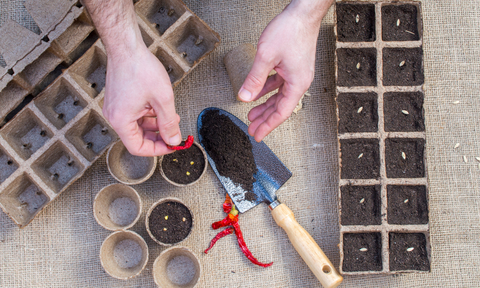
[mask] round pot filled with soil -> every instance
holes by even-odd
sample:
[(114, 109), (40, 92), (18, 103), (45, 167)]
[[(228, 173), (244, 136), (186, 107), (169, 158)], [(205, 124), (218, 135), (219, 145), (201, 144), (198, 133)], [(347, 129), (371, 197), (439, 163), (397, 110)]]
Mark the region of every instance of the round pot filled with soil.
[(142, 209), (142, 202), (140, 197), (136, 190), (126, 185), (117, 183), (118, 184), (112, 184), (103, 188), (96, 196), (93, 204), (94, 216), (98, 224), (106, 229), (111, 231), (128, 229), (136, 223), (140, 217)]
[(160, 171), (162, 176), (171, 184), (181, 187), (194, 184), (204, 175), (207, 168), (207, 156), (203, 148), (195, 141), (190, 148), (183, 150), (176, 151), (170, 154), (162, 156), (160, 160)]
[(190, 235), (193, 227), (193, 215), (190, 210), (180, 199), (174, 198), (164, 198), (153, 204), (147, 213), (145, 221), (146, 221), (146, 228), (151, 238), (160, 245), (169, 246), (180, 243)]
[(167, 249), (158, 256), (153, 265), (153, 272), (154, 280), (158, 287), (169, 288), (191, 288), (196, 286), (201, 274), (201, 269), (200, 262), (196, 255), (192, 251), (185, 247), (180, 247), (176, 246)]
[(117, 279), (126, 280), (134, 277), (140, 274), (145, 267), (148, 261), (148, 246), (142, 237), (136, 233), (131, 231), (117, 231), (107, 237), (102, 244), (100, 251), (100, 258), (102, 266), (109, 275)]
[(118, 181), (123, 184), (132, 185), (139, 184), (149, 179), (154, 173), (157, 163), (157, 157), (147, 157), (135, 156), (129, 153), (122, 141), (118, 141), (108, 150), (107, 159), (107, 164), (110, 174)]

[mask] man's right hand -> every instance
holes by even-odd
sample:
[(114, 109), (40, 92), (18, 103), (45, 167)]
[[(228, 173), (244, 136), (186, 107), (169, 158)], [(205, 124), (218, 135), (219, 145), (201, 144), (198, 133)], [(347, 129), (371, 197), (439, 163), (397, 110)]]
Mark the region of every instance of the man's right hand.
[(161, 62), (141, 43), (135, 51), (128, 55), (111, 55), (108, 59), (105, 98), (103, 113), (117, 133), (131, 154), (142, 156), (155, 156), (167, 154), (172, 152), (165, 144), (176, 145), (181, 143), (182, 139), (179, 127), (180, 116), (175, 112), (173, 92), (169, 76)]

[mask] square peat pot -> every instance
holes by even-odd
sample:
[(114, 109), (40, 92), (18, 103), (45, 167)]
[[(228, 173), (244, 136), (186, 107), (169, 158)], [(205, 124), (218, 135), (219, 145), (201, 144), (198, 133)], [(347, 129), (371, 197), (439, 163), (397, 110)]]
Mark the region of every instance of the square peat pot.
[(387, 4), (382, 6), (382, 37), (383, 41), (415, 41), (420, 40), (419, 26), (419, 6), (412, 4)]
[(0, 132), (17, 154), (25, 160), (29, 159), (35, 152), (39, 149), (49, 140), (53, 137), (53, 133), (30, 109), (25, 109), (16, 115), (15, 119), (7, 124)]
[(339, 122), (338, 123), (338, 132), (341, 133), (370, 132), (377, 132), (378, 130), (377, 94), (372, 92), (373, 93), (342, 93), (338, 95), (337, 100)]
[(375, 4), (345, 3), (337, 3), (336, 6), (337, 32), (338, 41), (343, 42), (372, 42), (376, 40), (375, 29)]
[(389, 232), (389, 251), (390, 271), (430, 271), (430, 263), (428, 255), (428, 247), (427, 238), (424, 233), (399, 233)]
[(342, 266), (342, 270), (346, 272), (376, 271), (382, 271), (382, 246), (381, 233), (377, 232), (371, 233), (343, 233), (343, 252), (344, 254)]
[(380, 175), (379, 143), (378, 139), (340, 139), (341, 165), (341, 179), (377, 179)]
[(416, 86), (424, 84), (423, 63), (423, 49), (420, 47), (416, 48), (383, 48), (383, 84), (386, 86)]
[(412, 224), (428, 224), (428, 203), (427, 199), (426, 186), (420, 185), (387, 185), (387, 219), (389, 224), (407, 225)]
[(18, 226), (23, 227), (29, 224), (38, 212), (42, 210), (45, 205), (47, 205), (50, 199), (31, 179), (26, 172), (11, 182), (6, 189), (4, 189), (0, 195), (0, 203), (3, 207), (6, 213), (15, 221)]
[(367, 186), (357, 186), (347, 185), (341, 187), (341, 225), (381, 225), (381, 185)]
[(93, 98), (97, 97), (102, 90), (105, 86), (106, 82), (106, 73), (107, 57), (100, 47), (96, 46), (93, 49), (89, 49), (82, 57), (69, 68), (69, 72), (76, 82)]
[(425, 177), (424, 152), (425, 148), (425, 140), (416, 138), (387, 138), (385, 141), (385, 152), (386, 170), (387, 178), (420, 178)]
[(424, 111), (423, 107), (424, 97), (423, 93), (419, 92), (391, 92), (384, 94), (384, 117), (385, 121), (384, 126), (386, 132), (420, 132), (425, 131), (424, 116)]
[(338, 66), (337, 85), (341, 87), (368, 86), (376, 86), (377, 84), (376, 66), (377, 60), (377, 53), (375, 48), (341, 48), (337, 50), (337, 60)]

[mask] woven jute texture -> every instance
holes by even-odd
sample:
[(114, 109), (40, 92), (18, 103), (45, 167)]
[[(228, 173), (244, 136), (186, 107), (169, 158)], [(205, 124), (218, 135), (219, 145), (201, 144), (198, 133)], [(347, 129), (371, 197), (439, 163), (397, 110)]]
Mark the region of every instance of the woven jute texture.
[[(195, 217), (194, 230), (187, 240), (181, 243), (199, 256), (203, 269), (198, 287), (320, 287), (319, 283), (290, 244), (286, 234), (274, 222), (266, 205), (261, 205), (239, 217), (247, 244), (260, 261), (275, 263), (270, 269), (253, 266), (242, 254), (233, 235), (224, 238), (206, 255), (202, 253), (216, 233), (209, 225), (225, 216), (221, 208), (225, 193), (211, 169), (196, 185), (184, 188), (174, 187), (162, 179), (158, 170), (150, 180), (135, 187), (145, 203), (142, 218), (132, 229), (144, 237), (150, 248), (150, 259), (144, 272), (136, 278), (126, 281), (117, 280), (104, 273), (99, 258), (100, 244), (110, 234), (95, 222), (92, 211), (93, 198), (101, 188), (116, 181), (108, 173), (104, 156), (66, 191), (60, 198), (47, 208), (25, 229), (19, 230), (5, 214), (0, 213), (0, 287), (154, 287), (151, 264), (164, 248), (150, 240), (144, 226), (145, 211), (159, 198), (171, 196), (178, 197), (191, 207)], [(478, 287), (480, 283), (480, 251), (480, 171), (475, 156), (480, 156), (480, 100), (478, 93), (480, 89), (480, 1), (431, 0), (422, 2), (424, 23), (425, 101), (430, 208), (430, 224), (432, 251), (432, 272), (427, 274), (415, 274), (363, 276), (346, 276), (342, 287)], [(338, 170), (335, 106), (333, 12), (332, 8), (324, 20), (318, 41), (316, 71), (315, 78), (310, 89), (311, 95), (304, 99), (304, 108), (264, 140), (292, 172), (293, 176), (278, 192), (279, 198), (295, 212), (297, 220), (309, 232), (337, 267), (339, 262), (338, 241), (339, 237), (337, 200)], [(245, 121), (247, 113), (253, 105), (236, 102), (222, 59), (229, 50), (244, 42), (256, 43), (264, 27), (287, 4), (288, 0), (190, 0), (185, 3), (222, 36), (222, 44), (187, 77), (175, 90), (177, 110), (182, 119), (181, 128), (184, 135), (196, 134), (196, 117), (204, 107), (215, 106), (228, 110)]]

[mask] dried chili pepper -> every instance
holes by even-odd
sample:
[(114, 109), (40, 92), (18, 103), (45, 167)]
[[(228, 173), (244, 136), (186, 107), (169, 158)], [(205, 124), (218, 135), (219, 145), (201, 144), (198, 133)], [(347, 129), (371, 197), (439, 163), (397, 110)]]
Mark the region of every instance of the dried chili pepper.
[(238, 221), (238, 211), (233, 203), (231, 199), (227, 193), (226, 199), (223, 205), (223, 210), (228, 214), (223, 220), (215, 222), (211, 225), (213, 229), (217, 229), (222, 227), (231, 226), (217, 234), (212, 240), (209, 247), (203, 252), (207, 253), (219, 239), (235, 232), (239, 246), (242, 251), (245, 255), (252, 263), (263, 267), (267, 267), (272, 266), (273, 262), (267, 264), (259, 262), (253, 255), (247, 246), (244, 240)]
[(225, 237), (225, 236), (233, 233), (235, 228), (229, 227), (224, 230), (218, 233), (211, 241), (210, 245), (204, 252), (206, 255), (208, 252), (220, 238)]
[(175, 146), (167, 145), (168, 148), (172, 150), (182, 150), (187, 149), (191, 147), (194, 141), (194, 137), (191, 135), (189, 135), (186, 140), (184, 145), (182, 146)]

